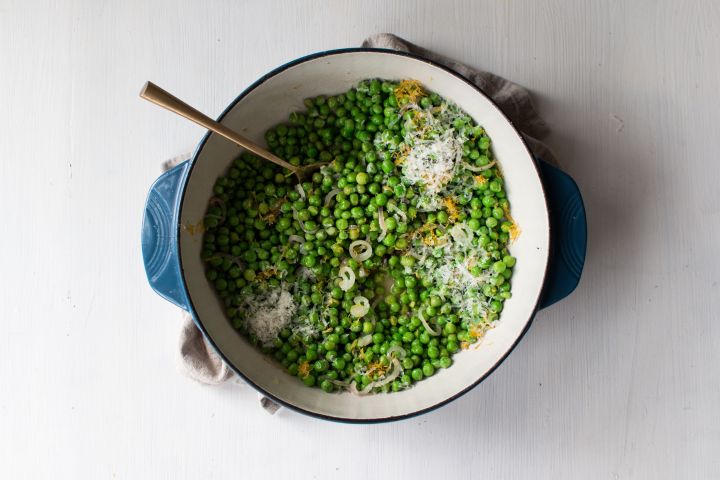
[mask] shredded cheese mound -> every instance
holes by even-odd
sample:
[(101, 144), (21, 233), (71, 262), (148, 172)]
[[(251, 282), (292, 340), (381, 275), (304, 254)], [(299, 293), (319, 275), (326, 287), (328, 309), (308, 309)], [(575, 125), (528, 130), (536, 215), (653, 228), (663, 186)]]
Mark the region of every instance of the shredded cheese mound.
[(456, 164), (462, 157), (462, 143), (454, 136), (452, 131), (446, 131), (440, 138), (428, 140), (416, 139), (406, 156), (403, 165), (403, 174), (410, 184), (422, 184), (429, 194), (438, 194), (453, 177)]
[(417, 259), (416, 265), (411, 269), (406, 269), (406, 274), (414, 273), (423, 277), (430, 277), (439, 288), (438, 293), (445, 301), (457, 306), (462, 311), (476, 319), (487, 318), (490, 306), (489, 300), (479, 296), (481, 289), (491, 281), (492, 274), (487, 271), (473, 273), (473, 268), (481, 261), (489, 257), (489, 253), (479, 246), (473, 244), (474, 232), (463, 222), (458, 222), (447, 232), (437, 236), (433, 225), (425, 225), (416, 231), (420, 236), (410, 247), (406, 253)]
[(453, 122), (469, 118), (453, 104), (444, 103), (440, 106), (423, 109), (416, 103), (408, 103), (401, 110), (404, 114), (403, 134), (401, 147), (394, 147), (388, 138), (376, 138), (376, 145), (388, 147), (395, 148), (396, 163), (402, 167), (403, 180), (408, 184), (420, 187), (418, 207), (419, 211), (435, 211), (443, 206), (442, 193), (448, 189), (462, 168), (465, 143), (468, 139), (467, 135), (456, 130)]
[(301, 338), (311, 338), (317, 335), (319, 331), (318, 327), (306, 322), (299, 321), (299, 322), (292, 326), (291, 328), (293, 332), (301, 336)]
[(244, 299), (246, 316), (246, 324), (250, 332), (254, 334), (263, 346), (271, 346), (282, 329), (289, 324), (295, 312), (297, 307), (292, 295), (284, 290), (277, 288), (268, 291), (248, 296)]

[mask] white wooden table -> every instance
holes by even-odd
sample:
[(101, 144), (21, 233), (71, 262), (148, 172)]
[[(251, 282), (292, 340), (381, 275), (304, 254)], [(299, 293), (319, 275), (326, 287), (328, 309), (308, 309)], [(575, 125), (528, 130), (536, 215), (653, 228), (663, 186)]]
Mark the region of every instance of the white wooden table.
[[(0, 477), (5, 478), (250, 478), (410, 478), (695, 479), (720, 478), (720, 178), (718, 138), (720, 131), (720, 5), (715, 0), (606, 2), (534, 0), (478, 1), (256, 1), (129, 0), (124, 2), (0, 0), (0, 202), (3, 214), (0, 362)], [(273, 418), (258, 407), (255, 392), (246, 386), (201, 387), (177, 371), (178, 310), (154, 294), (145, 281), (139, 246), (140, 221), (146, 193), (163, 159), (193, 148), (203, 131), (136, 98), (143, 81), (152, 79), (209, 112), (218, 112), (257, 76), (286, 61), (317, 50), (358, 45), (367, 34), (389, 30), (423, 45), (516, 80), (534, 91), (541, 110), (554, 132), (548, 142), (583, 190), (589, 218), (589, 255), (580, 287), (569, 299), (539, 314), (530, 332), (506, 362), (476, 390), (432, 414), (390, 425), (352, 426), (322, 422), (283, 410)]]

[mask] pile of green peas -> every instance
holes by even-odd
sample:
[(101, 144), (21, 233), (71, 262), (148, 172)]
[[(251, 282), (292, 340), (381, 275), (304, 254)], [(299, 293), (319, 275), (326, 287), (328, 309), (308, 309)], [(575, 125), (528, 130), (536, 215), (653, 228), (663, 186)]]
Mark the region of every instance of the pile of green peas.
[[(478, 340), (478, 331), (498, 319), (505, 300), (511, 297), (510, 280), (515, 262), (508, 249), (514, 227), (499, 168), (494, 167), (456, 179), (455, 211), (418, 212), (422, 185), (409, 185), (396, 158), (405, 138), (406, 104), (411, 100), (396, 94), (399, 83), (372, 79), (342, 94), (305, 99), (306, 111), (290, 113), (289, 121), (267, 131), (264, 138), (270, 150), (294, 165), (330, 162), (298, 188), (288, 172), (244, 152), (214, 184), (213, 195), (205, 215), (202, 255), (208, 281), (212, 283), (233, 326), (305, 384), (331, 393), (354, 382), (359, 391), (388, 374), (395, 357), (402, 367), (402, 374), (374, 392), (399, 391), (452, 365), (452, 355)], [(474, 318), (446, 299), (432, 273), (418, 268), (412, 249), (427, 244), (425, 235), (440, 236), (455, 222), (463, 222), (474, 231), (473, 246), (485, 253), (470, 270), (474, 276), (489, 272), (493, 278), (476, 291), (468, 293), (489, 306), (482, 319)], [(273, 345), (262, 345), (247, 325), (243, 297), (272, 288), (291, 290), (297, 309), (293, 322), (281, 330)], [(454, 121), (453, 128), (468, 138), (464, 145), (464, 161), (473, 166), (488, 166), (492, 160), (491, 140), (467, 115)], [(356, 240), (366, 240), (372, 247), (372, 256), (360, 263), (349, 255), (349, 245)], [(341, 266), (351, 267), (357, 281), (345, 292), (337, 283)], [(349, 313), (359, 295), (375, 306), (360, 319)], [(427, 93), (416, 102), (427, 111), (444, 102), (436, 93)], [(386, 236), (380, 241), (379, 209), (401, 211), (402, 215), (385, 215)], [(357, 344), (360, 338), (372, 341), (361, 347)], [(420, 314), (434, 330), (425, 329)]]

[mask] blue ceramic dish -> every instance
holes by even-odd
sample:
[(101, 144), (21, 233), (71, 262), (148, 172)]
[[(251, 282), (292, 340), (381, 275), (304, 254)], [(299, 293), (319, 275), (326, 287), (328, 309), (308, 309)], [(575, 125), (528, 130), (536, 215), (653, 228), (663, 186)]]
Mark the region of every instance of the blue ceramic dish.
[(494, 153), (501, 163), (514, 218), (523, 231), (510, 250), (518, 260), (513, 277), (513, 297), (506, 302), (500, 321), (482, 340), (481, 347), (456, 354), (453, 366), (405, 391), (360, 397), (347, 393), (327, 394), (318, 389), (307, 388), (258, 351), (233, 329), (205, 276), (200, 254), (202, 235), (198, 232), (214, 183), (241, 151), (239, 147), (214, 134), (207, 134), (199, 144), (192, 159), (163, 174), (153, 185), (148, 196), (142, 230), (143, 257), (150, 285), (159, 295), (190, 313), (205, 336), (223, 358), (239, 375), (265, 395), (288, 407), (316, 417), (348, 422), (376, 422), (402, 419), (434, 409), (458, 397), (477, 385), (505, 359), (526, 332), (537, 310), (549, 306), (570, 294), (579, 282), (586, 253), (586, 218), (581, 195), (573, 179), (560, 170), (532, 156), (521, 136), (497, 106), (481, 91), (458, 73), (420, 57), (393, 51), (370, 49), (346, 49), (317, 53), (288, 63), (267, 74), (241, 93), (219, 117), (220, 121), (261, 144), (267, 128), (285, 120), (290, 112), (303, 109), (302, 100), (307, 97), (344, 91), (366, 78), (417, 79), (430, 89), (459, 105), (486, 129), (493, 141)]

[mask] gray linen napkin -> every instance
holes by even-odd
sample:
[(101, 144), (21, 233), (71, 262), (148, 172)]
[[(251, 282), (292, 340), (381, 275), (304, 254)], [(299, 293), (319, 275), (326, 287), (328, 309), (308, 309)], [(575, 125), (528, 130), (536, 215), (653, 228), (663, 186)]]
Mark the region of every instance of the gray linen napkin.
[[(442, 64), (458, 72), (476, 85), (494, 100), (515, 126), (522, 134), (534, 154), (553, 164), (557, 164), (556, 159), (544, 144), (539, 140), (549, 133), (545, 123), (541, 118), (532, 103), (529, 92), (524, 88), (510, 81), (491, 73), (473, 68), (415, 45), (391, 34), (376, 34), (363, 41), (362, 47), (381, 48), (413, 53)], [(213, 385), (222, 383), (233, 377), (233, 373), (208, 343), (193, 322), (191, 316), (185, 313), (179, 344), (180, 350), (181, 368), (186, 375), (203, 384)], [(275, 413), (279, 406), (265, 397), (260, 396), (261, 406), (270, 413)], [(190, 154), (164, 161), (163, 168), (168, 169), (189, 158)]]

